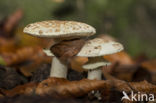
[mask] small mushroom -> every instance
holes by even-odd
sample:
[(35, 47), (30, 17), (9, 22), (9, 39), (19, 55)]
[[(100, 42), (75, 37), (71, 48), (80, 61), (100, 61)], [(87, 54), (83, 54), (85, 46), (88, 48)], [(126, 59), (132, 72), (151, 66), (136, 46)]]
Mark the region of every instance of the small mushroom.
[[(87, 37), (92, 35), (95, 34), (96, 31), (95, 30), (93, 27), (87, 24), (73, 21), (64, 21), (52, 20), (48, 20), (50, 21), (45, 21), (33, 23), (28, 25), (24, 28), (24, 32), (33, 36), (39, 37), (50, 38), (54, 39), (56, 43), (61, 42), (63, 40), (68, 40), (76, 38)], [(66, 78), (67, 74), (67, 65), (66, 65), (62, 63), (54, 56), (53, 59), (51, 68), (50, 77), (53, 77)], [(50, 50), (44, 50), (45, 53), (49, 56), (53, 56), (53, 54), (50, 53)]]
[(114, 41), (108, 40), (106, 40), (102, 38), (94, 38), (96, 39), (88, 40), (82, 48), (80, 52), (76, 55), (78, 56), (85, 57), (89, 57), (89, 63), (84, 65), (84, 69), (89, 69), (88, 74), (88, 79), (96, 79), (100, 80), (101, 79), (102, 71), (98, 68), (105, 65), (110, 65), (110, 63), (105, 61), (106, 60), (99, 58), (105, 55), (108, 55), (113, 54), (119, 52), (123, 50), (123, 48), (122, 44), (119, 43)]
[(88, 79), (92, 80), (93, 79), (101, 80), (101, 78), (102, 72), (100, 67), (107, 66), (111, 64), (112, 63), (108, 62), (101, 57), (95, 57), (93, 58), (89, 58), (89, 62), (83, 65), (82, 67), (86, 70), (88, 70)]

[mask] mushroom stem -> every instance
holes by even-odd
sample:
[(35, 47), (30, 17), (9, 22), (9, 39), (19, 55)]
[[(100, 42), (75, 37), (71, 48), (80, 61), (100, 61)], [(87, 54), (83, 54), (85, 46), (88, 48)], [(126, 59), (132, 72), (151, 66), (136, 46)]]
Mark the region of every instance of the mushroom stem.
[(59, 61), (57, 57), (54, 56), (52, 62), (51, 70), (50, 73), (50, 77), (55, 77), (62, 78), (66, 78), (67, 76), (67, 66), (66, 66)]
[(102, 75), (102, 71), (99, 67), (98, 69), (88, 71), (88, 77), (87, 78), (91, 80), (95, 79), (100, 80), (101, 80)]

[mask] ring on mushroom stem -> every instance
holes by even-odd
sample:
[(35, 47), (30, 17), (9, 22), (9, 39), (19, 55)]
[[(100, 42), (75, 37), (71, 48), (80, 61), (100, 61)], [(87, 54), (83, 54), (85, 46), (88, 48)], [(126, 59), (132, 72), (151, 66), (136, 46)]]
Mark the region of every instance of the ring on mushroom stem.
[[(86, 37), (94, 35), (96, 31), (95, 30), (93, 27), (87, 24), (79, 22), (73, 21), (64, 21), (52, 20), (48, 20), (50, 21), (45, 21), (33, 23), (28, 25), (24, 28), (24, 32), (33, 36), (40, 37), (48, 38), (52, 38), (58, 43), (62, 42), (62, 40), (70, 40), (74, 38), (79, 38)], [(66, 78), (67, 74), (67, 70), (68, 68), (66, 64), (61, 63), (59, 59), (55, 56), (53, 58), (51, 69), (50, 77), (53, 77)], [(45, 50), (43, 51), (50, 56), (52, 56), (49, 51)]]

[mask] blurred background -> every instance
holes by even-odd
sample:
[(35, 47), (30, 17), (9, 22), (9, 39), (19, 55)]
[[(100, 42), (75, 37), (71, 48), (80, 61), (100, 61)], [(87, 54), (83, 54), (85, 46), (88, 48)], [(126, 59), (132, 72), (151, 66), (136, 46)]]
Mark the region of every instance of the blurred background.
[[(97, 32), (94, 37), (101, 35), (101, 38), (116, 40), (124, 45), (125, 51), (110, 55), (107, 55), (102, 58), (112, 63), (112, 65), (102, 67), (103, 73), (102, 80), (113, 80), (107, 74), (115, 78), (116, 82), (111, 82), (114, 84), (105, 90), (100, 91), (102, 94), (102, 99), (105, 101), (116, 101), (112, 103), (121, 102), (122, 95), (121, 91), (125, 90), (129, 87), (136, 92), (141, 93), (152, 93), (156, 94), (156, 73), (156, 0), (0, 0), (0, 97), (6, 97), (6, 103), (13, 101), (7, 98), (10, 96), (15, 96), (11, 99), (18, 102), (13, 102), (11, 103), (23, 103), (25, 100), (27, 103), (27, 98), (20, 98), (23, 94), (27, 95), (36, 95), (33, 89), (37, 87), (36, 83), (42, 84), (42, 81), (48, 79), (50, 74), (51, 62), (53, 58), (50, 56), (46, 56), (42, 49), (50, 46), (55, 42), (51, 39), (37, 38), (23, 33), (23, 28), (28, 24), (40, 21), (49, 20), (70, 20), (83, 22), (91, 25), (96, 28)], [(90, 61), (87, 57), (75, 57), (71, 60), (68, 72), (67, 79), (71, 81), (77, 81), (82, 80), (87, 77), (87, 72), (81, 67)], [(86, 94), (82, 97), (77, 97), (83, 101), (86, 100), (92, 101), (93, 96), (91, 95), (86, 96), (87, 92), (83, 92)], [(36, 103), (46, 102), (44, 98), (44, 99), (37, 96)], [(132, 81), (136, 85), (130, 85)], [(53, 83), (51, 83), (48, 87), (52, 87)], [(33, 103), (36, 97), (32, 97)], [(66, 92), (70, 95), (75, 93)], [(22, 102), (18, 101), (18, 97), (22, 101)], [(59, 91), (64, 89), (57, 88)], [(30, 94), (26, 91), (31, 90)], [(122, 85), (122, 83), (126, 83), (126, 85)], [(154, 87), (151, 87), (151, 82)], [(52, 93), (58, 94), (57, 93), (52, 91)], [(19, 85), (22, 85), (19, 89)], [(32, 85), (28, 84), (35, 83)], [(41, 98), (41, 102), (39, 102)], [(32, 89), (28, 88), (31, 87)]]
[(152, 58), (156, 57), (156, 39), (156, 4), (156, 0), (0, 0), (0, 18), (1, 24), (7, 16), (8, 16), (17, 10), (22, 10), (23, 14), (22, 20), (21, 20), (19, 25), (18, 26), (21, 30), (22, 32), (22, 28), (28, 24), (33, 22), (47, 20), (57, 19), (60, 20), (74, 20), (87, 23), (91, 25), (97, 29), (97, 34), (95, 35), (103, 34), (107, 34), (112, 36), (119, 40), (124, 46), (126, 50), (131, 56), (136, 57), (134, 56), (144, 55), (144, 54), (151, 58)]

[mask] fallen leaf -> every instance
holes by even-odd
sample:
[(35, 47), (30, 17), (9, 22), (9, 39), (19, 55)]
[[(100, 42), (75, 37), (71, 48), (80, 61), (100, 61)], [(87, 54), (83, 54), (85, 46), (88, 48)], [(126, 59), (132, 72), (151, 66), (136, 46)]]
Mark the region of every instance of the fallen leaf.
[(51, 58), (46, 56), (44, 52), (43, 52), (41, 47), (37, 47), (37, 46), (35, 47), (24, 47), (17, 50), (15, 51), (17, 52), (6, 52), (1, 54), (1, 56), (6, 63), (6, 65), (12, 65), (24, 62), (24, 61), (33, 60), (38, 60), (48, 62), (50, 62)]
[(156, 86), (152, 84), (147, 82), (148, 81), (143, 80), (145, 81), (137, 82), (130, 82), (129, 84), (131, 88), (135, 91), (148, 93), (152, 93), (156, 94)]
[(85, 79), (78, 81), (69, 81), (65, 79), (59, 78), (52, 78), (52, 77), (45, 80), (38, 84), (36, 83), (29, 83), (15, 87), (14, 89), (8, 90), (1, 89), (1, 91), (5, 96), (9, 96), (9, 97), (17, 95), (23, 95), (21, 94), (30, 95), (36, 93), (38, 95), (44, 96), (45, 95), (53, 96), (57, 98), (63, 98), (78, 97), (82, 96), (92, 91), (93, 90), (98, 90), (102, 88), (106, 88), (110, 87), (109, 85), (109, 81), (97, 80), (91, 80)]
[(111, 75), (112, 75), (119, 79), (127, 81), (132, 81), (133, 79), (134, 74), (136, 73), (139, 68), (138, 65), (133, 64), (135, 65), (122, 65), (118, 64), (120, 65), (115, 66), (109, 69), (111, 69), (111, 73), (110, 71)]
[(93, 90), (99, 90), (101, 88), (105, 88), (106, 86), (105, 87), (106, 82), (101, 80), (102, 81), (98, 80), (93, 80), (83, 79), (79, 81), (69, 81), (65, 79), (53, 78), (48, 78), (48, 79), (43, 81), (37, 86), (36, 90), (36, 94), (43, 95), (55, 95), (57, 97), (67, 98), (68, 97), (77, 97), (82, 96), (88, 93)]
[(70, 40), (66, 40), (62, 41), (61, 42), (54, 45), (50, 48), (51, 52), (57, 57), (58, 57), (61, 62), (67, 64), (69, 64), (72, 58), (80, 51), (82, 47), (85, 43), (85, 40), (83, 39), (74, 39)]
[(111, 86), (116, 87), (114, 88), (121, 92), (124, 91), (127, 93), (130, 93), (132, 91), (143, 93), (152, 93), (156, 94), (156, 85), (154, 85), (150, 83), (149, 83), (146, 81), (145, 80), (140, 82), (126, 82), (122, 80), (120, 80), (112, 76), (103, 70), (104, 75), (106, 76), (109, 81), (110, 79), (111, 85)]
[(148, 71), (156, 73), (156, 59), (147, 61), (141, 63), (141, 66), (147, 69)]
[(35, 72), (38, 67), (41, 67), (39, 66), (45, 63), (46, 63), (50, 64), (52, 60), (52, 57), (46, 56), (42, 49), (36, 49), (39, 51), (35, 51), (37, 52), (31, 56), (33, 57), (27, 58), (29, 59), (33, 62), (29, 63), (31, 64), (25, 65), (21, 67), (20, 68), (21, 73), (25, 76), (28, 77), (32, 76), (32, 73)]
[(0, 53), (10, 52), (10, 51), (14, 52), (17, 48), (16, 41), (14, 39), (10, 38), (8, 39), (0, 37)]
[(23, 65), (25, 66), (20, 67), (20, 69), (19, 69), (22, 74), (27, 77), (29, 77), (33, 75), (32, 73), (36, 71), (36, 70), (40, 65), (42, 63), (35, 61), (34, 62), (28, 65)]
[(84, 71), (84, 69), (82, 67), (84, 64), (88, 62), (88, 58), (86, 57), (76, 57), (78, 56), (75, 57), (72, 59), (70, 64), (72, 69), (77, 71), (80, 72)]
[(8, 17), (4, 19), (2, 24), (0, 28), (1, 33), (0, 34), (0, 35), (4, 37), (9, 38), (14, 36), (14, 33), (13, 33), (17, 25), (23, 16), (23, 11), (20, 9), (17, 10), (12, 14)]
[(26, 47), (19, 49), (15, 52), (6, 52), (2, 54), (3, 59), (4, 59), (8, 66), (9, 65), (17, 64), (23, 61), (28, 60), (36, 53), (36, 51), (40, 49), (41, 48), (36, 47), (38, 48), (29, 47)]
[(37, 83), (36, 83), (30, 82), (32, 83), (23, 84), (25, 85), (20, 85), (16, 87), (13, 89), (9, 90), (5, 90), (1, 89), (1, 92), (6, 96), (12, 97), (12, 96), (24, 94), (27, 95), (33, 94), (34, 91), (35, 93), (35, 89), (37, 85)]
[(141, 66), (148, 71), (151, 75), (152, 79), (152, 83), (156, 83), (156, 59), (151, 60), (147, 61), (141, 63)]
[(132, 59), (126, 52), (122, 51), (121, 52), (109, 55), (104, 56), (104, 60), (105, 59), (111, 62), (120, 62), (118, 63), (126, 65), (130, 65), (134, 64), (133, 60)]

